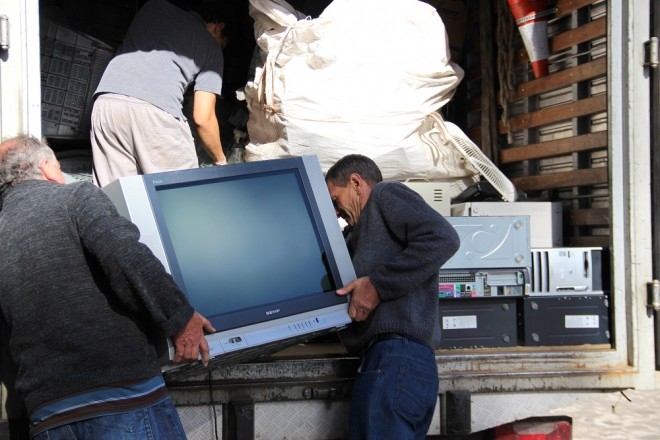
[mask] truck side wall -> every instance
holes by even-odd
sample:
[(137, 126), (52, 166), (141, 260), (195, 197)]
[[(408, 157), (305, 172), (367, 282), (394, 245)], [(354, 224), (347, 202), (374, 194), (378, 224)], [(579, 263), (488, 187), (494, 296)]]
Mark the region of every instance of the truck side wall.
[(36, 136), (41, 136), (41, 112), (40, 108), (41, 96), (40, 58), (39, 45), (39, 7), (38, 0), (24, 0), (18, 1), (0, 0), (0, 15), (7, 18), (9, 32), (8, 37), (9, 49), (0, 51), (0, 137), (5, 138), (24, 132), (28, 132)]

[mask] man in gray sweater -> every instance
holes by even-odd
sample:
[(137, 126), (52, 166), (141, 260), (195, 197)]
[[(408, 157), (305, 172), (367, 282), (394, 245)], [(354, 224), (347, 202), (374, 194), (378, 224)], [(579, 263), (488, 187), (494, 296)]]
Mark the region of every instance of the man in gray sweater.
[(364, 439), (424, 439), (430, 426), (438, 395), (439, 378), (434, 353), (440, 341), (438, 289), (438, 270), (459, 248), (459, 238), (454, 228), (416, 193), (401, 183), (382, 181), (382, 175), (376, 163), (366, 156), (354, 154), (341, 159), (327, 171), (326, 181), (337, 215), (347, 222), (346, 242), (358, 278), (336, 292), (341, 295), (351, 294), (349, 313), (353, 323), (339, 335), (349, 352), (362, 355), (361, 363), (353, 390), (349, 427), (351, 440)]
[(86, 182), (66, 184), (55, 155), (48, 146), (31, 136), (22, 135), (0, 143), (0, 255), (0, 318), (8, 331), (9, 352), (17, 367), (15, 385), (28, 410), (32, 439), (85, 438), (113, 439), (127, 429), (138, 438), (182, 439), (186, 436), (164, 384), (154, 340), (172, 337), (176, 350), (175, 361), (194, 361), (201, 355), (203, 363), (208, 364), (209, 350), (203, 331), (214, 331), (210, 323), (195, 311), (156, 257), (140, 242), (138, 228), (119, 215), (112, 203), (98, 187)]

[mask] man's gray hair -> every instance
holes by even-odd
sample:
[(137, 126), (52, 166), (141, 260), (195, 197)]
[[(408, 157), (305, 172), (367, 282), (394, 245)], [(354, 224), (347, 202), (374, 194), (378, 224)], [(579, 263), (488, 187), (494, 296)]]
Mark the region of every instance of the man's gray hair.
[(359, 175), (366, 181), (368, 185), (372, 187), (383, 180), (382, 174), (376, 163), (369, 157), (359, 154), (350, 154), (342, 158), (338, 161), (327, 171), (325, 179), (327, 183), (331, 183), (338, 186), (344, 186), (348, 184), (351, 175), (355, 173)]
[(43, 174), (41, 169), (41, 165), (44, 160), (56, 160), (54, 152), (46, 143), (31, 135), (26, 134), (22, 134), (5, 140), (0, 144), (0, 189), (10, 185), (14, 185), (26, 180), (43, 179)]

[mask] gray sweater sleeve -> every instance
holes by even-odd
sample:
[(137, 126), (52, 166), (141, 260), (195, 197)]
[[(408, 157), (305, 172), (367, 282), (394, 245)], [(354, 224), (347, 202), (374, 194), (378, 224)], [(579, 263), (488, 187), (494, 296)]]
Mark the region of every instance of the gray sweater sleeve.
[(390, 258), (368, 275), (384, 301), (395, 299), (417, 288), (422, 282), (437, 275), (438, 269), (458, 251), (460, 243), (458, 235), (449, 222), (408, 188), (398, 184), (380, 185), (372, 194), (374, 205), (387, 230), (380, 234), (372, 235), (372, 250), (377, 251), (382, 245), (385, 249), (393, 241), (402, 245), (401, 252), (391, 254)]
[(97, 262), (110, 284), (109, 288), (123, 305), (138, 316), (148, 317), (150, 324), (168, 336), (172, 336), (184, 326), (192, 316), (194, 311), (184, 294), (179, 288), (160, 262), (145, 245), (139, 242), (139, 232), (136, 226), (118, 214), (114, 206), (107, 196), (95, 187), (88, 184), (81, 184), (71, 193), (70, 208), (74, 210), (71, 217), (75, 220), (82, 245), (89, 257)]
[(405, 334), (425, 344), (432, 349), (438, 346), (441, 336), (439, 323), (438, 270), (458, 249), (460, 242), (454, 228), (416, 193), (401, 183), (383, 182), (375, 185), (357, 223), (348, 237), (347, 242), (357, 276), (369, 276), (382, 301), (366, 321), (354, 322), (339, 334), (349, 352), (357, 353), (375, 334), (389, 332)]

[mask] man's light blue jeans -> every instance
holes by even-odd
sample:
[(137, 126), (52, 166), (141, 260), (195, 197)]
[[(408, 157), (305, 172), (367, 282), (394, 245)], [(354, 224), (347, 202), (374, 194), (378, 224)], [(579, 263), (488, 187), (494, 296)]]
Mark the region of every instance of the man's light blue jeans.
[(431, 423), (438, 397), (439, 377), (433, 350), (408, 338), (387, 340), (375, 343), (366, 353), (362, 361), (353, 389), (350, 416), (350, 440), (417, 440), (425, 438)]
[(103, 440), (185, 440), (186, 436), (178, 414), (170, 398), (168, 398), (158, 403), (143, 409), (129, 412), (92, 418), (62, 426), (42, 432), (33, 437), (33, 440), (84, 440), (88, 439)]

